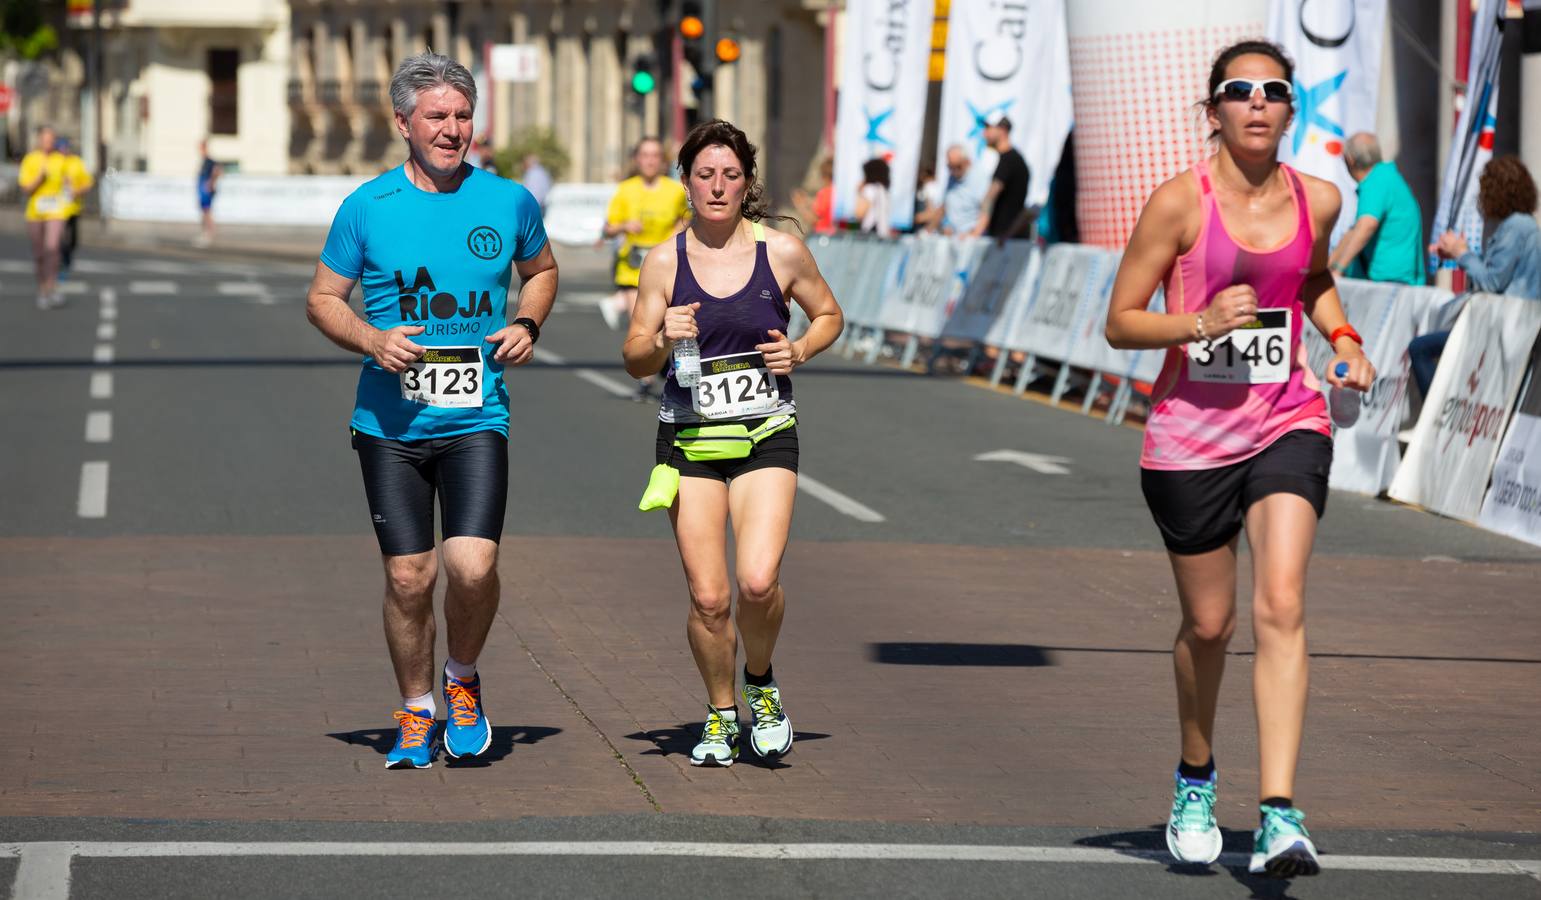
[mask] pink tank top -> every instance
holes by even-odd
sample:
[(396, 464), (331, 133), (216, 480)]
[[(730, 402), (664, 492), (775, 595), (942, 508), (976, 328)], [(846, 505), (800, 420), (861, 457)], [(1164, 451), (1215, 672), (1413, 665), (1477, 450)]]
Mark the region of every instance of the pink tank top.
[[(1319, 381), (1309, 369), (1301, 335), (1306, 322), (1301, 295), (1311, 260), (1315, 232), (1304, 187), (1294, 170), (1281, 164), (1292, 186), (1298, 223), (1293, 237), (1272, 251), (1244, 246), (1227, 232), (1215, 197), (1206, 161), (1200, 161), (1192, 170), (1201, 187), (1203, 223), (1194, 246), (1175, 260), (1164, 281), (1167, 312), (1192, 314), (1203, 311), (1217, 293), (1235, 284), (1250, 284), (1259, 295), (1259, 326), (1231, 346), (1217, 345), (1214, 357), (1202, 351), (1193, 359), (1188, 345), (1170, 348), (1152, 395), (1152, 410), (1146, 426), (1141, 467), (1155, 470), (1201, 470), (1226, 466), (1254, 456), (1290, 430), (1309, 429), (1330, 436), (1331, 428)], [(1234, 355), (1239, 347), (1252, 365)]]

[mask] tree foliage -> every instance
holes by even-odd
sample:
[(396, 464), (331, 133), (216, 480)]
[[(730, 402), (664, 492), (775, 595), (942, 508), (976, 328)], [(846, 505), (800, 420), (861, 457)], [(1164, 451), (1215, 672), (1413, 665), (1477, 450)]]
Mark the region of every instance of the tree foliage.
[(0, 0), (0, 55), (13, 55), (30, 61), (58, 47), (58, 35), (55, 29), (46, 21), (40, 0)]
[(571, 162), (565, 147), (550, 129), (532, 127), (520, 131), (512, 136), (509, 144), (494, 153), (494, 160), (498, 173), (505, 177), (517, 179), (523, 176), (525, 155), (533, 153), (537, 155), (554, 180), (560, 180)]

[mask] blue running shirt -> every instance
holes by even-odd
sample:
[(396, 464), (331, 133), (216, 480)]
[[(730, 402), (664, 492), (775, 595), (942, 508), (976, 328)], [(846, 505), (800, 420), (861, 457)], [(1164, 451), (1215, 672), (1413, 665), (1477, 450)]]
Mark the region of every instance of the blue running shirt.
[(422, 325), (426, 331), (409, 339), (423, 347), (480, 348), (483, 362), (480, 374), (481, 406), (437, 406), (403, 398), (402, 377), (384, 370), (371, 358), (364, 358), (351, 425), (357, 431), (394, 441), (440, 438), (487, 430), (508, 434), (509, 396), (501, 375), (504, 367), (491, 359), (496, 347), (484, 338), (506, 325), (506, 302), (515, 262), (528, 261), (548, 243), (538, 204), (523, 186), (473, 167), (455, 193), (425, 192), (413, 185), (399, 166), (360, 186), (340, 205), (319, 260), (334, 272), (361, 282), (365, 319), (381, 331), (400, 325)]

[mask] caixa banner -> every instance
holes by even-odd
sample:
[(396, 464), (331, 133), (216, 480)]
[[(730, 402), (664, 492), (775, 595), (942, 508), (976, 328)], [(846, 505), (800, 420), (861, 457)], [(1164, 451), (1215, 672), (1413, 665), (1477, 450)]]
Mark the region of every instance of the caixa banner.
[(1506, 425), (1541, 326), (1541, 303), (1518, 297), (1484, 294), (1473, 296), (1452, 330), (1406, 455), (1389, 490), (1391, 498), (1421, 506), (1444, 515), (1476, 523)]
[(1532, 352), (1527, 382), (1517, 410), (1504, 437), (1494, 469), (1490, 486), (1482, 507), (1479, 522), (1483, 527), (1541, 546), (1541, 341), (1538, 341)]

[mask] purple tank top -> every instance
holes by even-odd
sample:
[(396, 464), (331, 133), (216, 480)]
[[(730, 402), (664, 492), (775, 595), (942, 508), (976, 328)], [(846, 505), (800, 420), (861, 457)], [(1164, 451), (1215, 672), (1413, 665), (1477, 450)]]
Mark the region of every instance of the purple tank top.
[[(739, 290), (726, 297), (713, 296), (702, 289), (694, 277), (686, 250), (686, 232), (682, 230), (676, 237), (677, 269), (669, 306), (701, 302), (695, 316), (699, 331), (698, 341), (702, 362), (716, 358), (755, 351), (756, 346), (771, 341), (769, 331), (773, 329), (786, 333), (790, 319), (790, 310), (770, 265), (763, 228), (757, 221), (753, 226), (756, 239), (755, 265), (747, 283)], [(665, 421), (690, 422), (703, 420), (693, 409), (691, 391), (676, 384), (672, 363), (668, 367), (660, 418)], [(775, 378), (780, 399), (777, 414), (793, 410), (791, 379), (778, 374)]]

